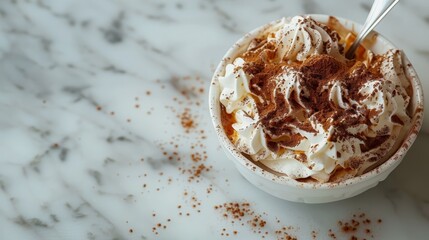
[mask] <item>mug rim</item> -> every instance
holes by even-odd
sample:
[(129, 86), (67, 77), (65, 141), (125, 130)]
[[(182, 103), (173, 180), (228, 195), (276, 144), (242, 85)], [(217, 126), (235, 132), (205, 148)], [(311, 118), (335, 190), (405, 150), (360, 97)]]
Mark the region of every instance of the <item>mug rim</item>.
[[(373, 169), (363, 174), (337, 182), (328, 182), (324, 183), (316, 182), (299, 182), (292, 178), (285, 176), (279, 176), (263, 169), (258, 166), (239, 152), (226, 135), (221, 123), (218, 81), (220, 74), (231, 59), (232, 56), (251, 39), (268, 28), (281, 20), (282, 18), (258, 27), (246, 34), (234, 43), (228, 50), (217, 67), (212, 78), (209, 91), (209, 105), (210, 115), (219, 140), (222, 144), (234, 158), (234, 161), (244, 166), (254, 173), (259, 175), (268, 180), (279, 184), (298, 188), (311, 189), (323, 189), (342, 188), (364, 182), (374, 178), (393, 167), (395, 168), (410, 148), (415, 140), (422, 126), (424, 109), (423, 98), (423, 92), (420, 80), (416, 73), (414, 68), (404, 53), (402, 54), (404, 69), (412, 78), (410, 81), (413, 88), (413, 98), (415, 98), (416, 106), (412, 125), (406, 134), (402, 143), (394, 153), (385, 162)], [(363, 26), (351, 20), (334, 16), (319, 14), (306, 14), (305, 16), (309, 16), (320, 22), (325, 22), (331, 17), (336, 18), (342, 25), (351, 24), (353, 28), (346, 28), (351, 31), (358, 30)], [(399, 49), (382, 35), (375, 31), (372, 32), (377, 35), (377, 41), (380, 41), (391, 48)]]

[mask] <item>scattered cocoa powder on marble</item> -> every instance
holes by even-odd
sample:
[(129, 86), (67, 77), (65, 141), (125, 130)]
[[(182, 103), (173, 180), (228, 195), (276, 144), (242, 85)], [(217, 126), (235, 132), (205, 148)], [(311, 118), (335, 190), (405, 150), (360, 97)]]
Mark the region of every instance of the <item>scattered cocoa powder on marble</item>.
[[(155, 224), (156, 225), (152, 227), (152, 232), (156, 235), (158, 235), (160, 230), (164, 230), (167, 229), (167, 224), (164, 224), (160, 222), (159, 222)], [(171, 220), (169, 219), (168, 219), (167, 221), (167, 222), (171, 222), (169, 221), (168, 220)]]
[(184, 170), (190, 174), (190, 175), (188, 178), (188, 182), (191, 182), (195, 180), (197, 182), (201, 181), (199, 180), (200, 176), (205, 172), (210, 172), (208, 171), (212, 170), (213, 166), (207, 166), (204, 164), (198, 164), (200, 165), (195, 165), (186, 170)]
[[(201, 137), (196, 139), (193, 143), (191, 141), (190, 148), (191, 152), (189, 157), (183, 155), (178, 152), (179, 144), (184, 138), (182, 135), (178, 135), (174, 137), (172, 142), (166, 143), (162, 143), (158, 145), (164, 157), (174, 165), (177, 165), (177, 169), (180, 173), (188, 175), (188, 182), (199, 182), (203, 174), (212, 171), (213, 166), (206, 163), (208, 156), (206, 151), (206, 147), (202, 140), (205, 139)], [(197, 133), (201, 134), (205, 133), (200, 131), (196, 131)], [(171, 148), (176, 149), (178, 150), (171, 150)]]
[(191, 153), (191, 160), (195, 162), (199, 162), (207, 159), (207, 156), (205, 150), (203, 154), (202, 154), (199, 152)]
[(194, 119), (194, 116), (191, 115), (190, 110), (189, 108), (185, 108), (183, 112), (179, 115), (178, 116), (180, 119), (181, 126), (184, 128), (186, 133), (189, 133), (192, 129), (196, 128), (196, 123)]
[[(257, 213), (251, 208), (251, 204), (248, 202), (226, 202), (226, 203), (215, 205), (214, 209), (220, 213), (232, 226), (236, 225), (247, 226), (254, 232), (252, 233), (259, 235), (260, 238), (265, 238), (269, 235), (275, 236), (279, 240), (297, 240), (297, 238), (288, 233), (295, 228), (291, 226), (283, 226), (276, 230), (271, 230), (271, 228), (266, 228), (267, 224), (267, 220), (263, 217), (268, 215), (265, 212), (261, 214)], [(233, 234), (236, 230), (238, 232), (235, 228), (232, 230)], [(221, 231), (225, 232), (227, 230), (225, 228)], [(277, 223), (281, 223), (279, 219)]]
[(317, 233), (314, 229), (312, 232), (311, 230), (311, 235), (313, 240), (316, 240), (317, 238)]
[(195, 99), (204, 94), (204, 86), (206, 82), (204, 79), (199, 76), (173, 76), (169, 79), (169, 83), (173, 88), (175, 90), (183, 97), (188, 101)]
[[(375, 221), (370, 218), (364, 213), (359, 213), (351, 215), (353, 216), (346, 220), (340, 220), (337, 222), (338, 230), (339, 231), (335, 232), (330, 228), (327, 235), (333, 239), (337, 239), (337, 235), (343, 235), (348, 237), (348, 239), (360, 240), (367, 239), (375, 239), (373, 232), (374, 223)], [(381, 219), (378, 219), (377, 222), (379, 224), (381, 223)], [(363, 238), (359, 238), (359, 236), (364, 236)]]
[[(207, 164), (207, 155), (205, 139), (207, 138), (205, 129), (199, 128), (200, 124), (198, 123), (201, 101), (205, 93), (204, 86), (205, 82), (201, 78), (184, 77), (177, 79), (180, 81), (188, 81), (181, 83), (174, 83), (178, 85), (172, 87), (176, 90), (181, 89), (173, 97), (174, 105), (165, 105), (165, 109), (170, 110), (177, 118), (173, 119), (172, 125), (176, 125), (178, 119), (179, 122), (178, 126), (186, 132), (172, 136), (170, 141), (159, 141), (157, 144), (160, 154), (160, 162), (171, 165), (176, 168), (178, 172), (186, 176), (188, 183), (200, 182), (204, 177), (204, 175), (212, 170), (213, 166)], [(183, 202), (177, 202), (177, 217), (190, 217), (201, 212), (201, 207), (202, 203), (194, 192), (186, 190), (183, 193)], [(156, 235), (161, 233), (160, 229), (165, 229), (172, 218), (170, 218), (165, 222), (159, 222), (152, 228), (152, 232)], [(171, 184), (172, 178), (168, 173), (159, 172), (159, 176), (163, 178), (167, 178), (167, 184)], [(207, 186), (207, 192), (213, 191), (213, 184)], [(149, 159), (145, 162), (153, 163), (155, 159)], [(140, 107), (140, 103), (136, 102), (134, 107)], [(157, 80), (157, 83), (162, 84), (162, 82)], [(165, 182), (158, 179), (159, 183)], [(176, 182), (180, 182), (179, 177)], [(146, 182), (143, 187), (147, 187)], [(159, 190), (165, 188), (155, 188)], [(227, 235), (235, 234), (232, 232)], [(195, 84), (188, 84), (193, 82)]]
[(213, 186), (211, 183), (208, 188), (207, 186), (206, 193), (209, 194), (213, 191)]
[(289, 226), (290, 227), (283, 227), (275, 231), (275, 235), (276, 234), (278, 240), (297, 240), (297, 238), (290, 235), (289, 231), (293, 230), (293, 227)]
[(328, 232), (328, 236), (332, 238), (333, 239), (337, 239), (336, 235), (335, 234), (332, 230), (333, 229), (329, 229)]

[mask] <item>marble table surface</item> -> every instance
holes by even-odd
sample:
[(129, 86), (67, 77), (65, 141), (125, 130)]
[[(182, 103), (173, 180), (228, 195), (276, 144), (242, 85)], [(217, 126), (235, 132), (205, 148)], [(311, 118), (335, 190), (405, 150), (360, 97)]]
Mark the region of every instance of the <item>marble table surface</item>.
[[(287, 202), (271, 196), (255, 188), (239, 175), (232, 162), (228, 161), (219, 146), (208, 114), (207, 95), (210, 79), (214, 69), (227, 49), (242, 35), (253, 28), (280, 17), (309, 13), (318, 13), (341, 16), (363, 23), (371, 4), (370, 0), (243, 1), (185, 0), (144, 1), (128, 0), (3, 0), (0, 6), (0, 239), (263, 239), (428, 239), (429, 231), (429, 162), (429, 134), (422, 132), (402, 163), (389, 178), (370, 191), (348, 200), (328, 204), (310, 205)], [(422, 80), (425, 93), (429, 95), (429, 31), (429, 2), (423, 0), (401, 1), (377, 29), (407, 53)], [(425, 131), (429, 133), (429, 111), (426, 111)]]

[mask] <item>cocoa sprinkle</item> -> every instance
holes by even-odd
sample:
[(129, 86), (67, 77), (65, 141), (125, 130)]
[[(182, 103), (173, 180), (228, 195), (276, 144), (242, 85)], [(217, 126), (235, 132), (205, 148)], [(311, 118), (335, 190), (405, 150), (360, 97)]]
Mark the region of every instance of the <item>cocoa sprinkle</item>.
[(190, 110), (189, 108), (185, 108), (184, 112), (182, 112), (179, 116), (182, 127), (184, 128), (186, 133), (189, 133), (192, 128), (193, 130), (196, 126), (196, 124), (194, 120), (192, 115), (190, 114)]
[[(354, 214), (350, 219), (346, 220), (341, 220), (337, 222), (339, 230), (338, 234), (345, 235), (343, 236), (348, 236), (348, 239), (375, 239), (372, 227), (374, 226), (370, 223), (375, 222), (367, 217), (365, 213), (361, 213), (359, 214)], [(331, 228), (327, 234), (333, 239), (337, 239), (337, 236)], [(366, 236), (363, 238), (358, 238), (359, 235)], [(376, 222), (381, 223), (381, 218)]]
[[(259, 214), (251, 209), (251, 204), (247, 202), (228, 202), (226, 203), (214, 206), (215, 210), (220, 212), (225, 219), (230, 221), (232, 225), (239, 224), (243, 226), (247, 225), (251, 229), (253, 230), (253, 233), (259, 235), (260, 238), (264, 238), (268, 235), (272, 235), (276, 236), (280, 240), (297, 240), (297, 238), (288, 233), (295, 228), (288, 226), (284, 226), (274, 231), (269, 231), (265, 230), (267, 223), (264, 217), (267, 213)], [(223, 236), (227, 230), (224, 228), (221, 234)], [(238, 234), (238, 230), (233, 230), (234, 235)], [(276, 223), (280, 223), (279, 219)]]

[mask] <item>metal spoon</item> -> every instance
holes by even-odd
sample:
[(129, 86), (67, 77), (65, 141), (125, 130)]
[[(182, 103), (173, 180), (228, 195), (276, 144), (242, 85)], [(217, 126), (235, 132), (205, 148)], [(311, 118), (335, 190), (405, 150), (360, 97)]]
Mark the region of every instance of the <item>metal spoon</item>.
[(400, 0), (375, 0), (372, 6), (369, 14), (361, 30), (353, 43), (345, 55), (348, 60), (354, 58), (355, 52), (358, 47), (360, 43), (372, 30), (387, 14)]

